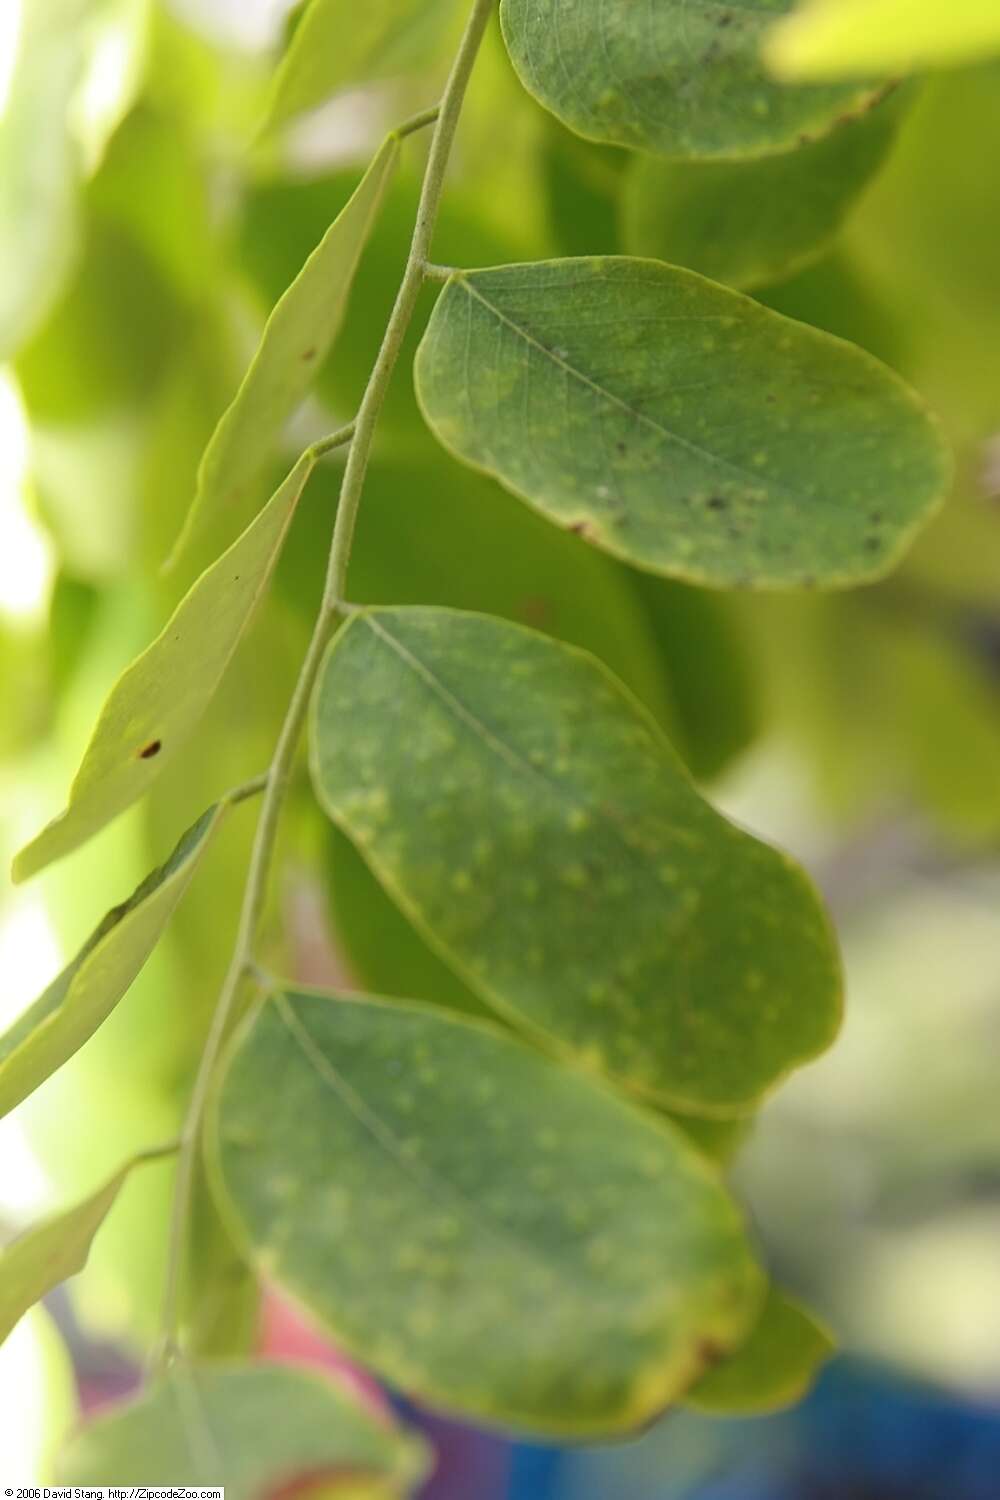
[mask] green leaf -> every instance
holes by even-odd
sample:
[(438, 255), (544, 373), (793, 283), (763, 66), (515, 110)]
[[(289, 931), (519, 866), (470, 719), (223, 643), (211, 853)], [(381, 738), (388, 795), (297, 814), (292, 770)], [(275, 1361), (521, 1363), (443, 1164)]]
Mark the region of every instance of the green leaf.
[(448, 966), (409, 923), (381, 887), (354, 846), (334, 825), (329, 825), (330, 837), (324, 851), (327, 893), (338, 953), (343, 955), (351, 979), (362, 988), (387, 995), (429, 1001), (449, 1009), (481, 1016), (491, 1014), (490, 1009)]
[(315, 463), (308, 453), (300, 459), (263, 510), (237, 541), (195, 582), (160, 635), (122, 674), (106, 701), (70, 792), (67, 809), (43, 829), (14, 859), (14, 880), (22, 880), (79, 846), (141, 796), (182, 747), (208, 705), (266, 589), (302, 489)]
[(753, 1415), (772, 1412), (796, 1403), (808, 1392), (822, 1364), (829, 1358), (835, 1346), (829, 1333), (803, 1306), (771, 1286), (762, 1313), (748, 1339), (735, 1355), (721, 1362), (687, 1392), (684, 1404), (707, 1414), (723, 1416)]
[(183, 1277), (182, 1323), (184, 1331), (184, 1345), (192, 1357), (201, 1359), (245, 1356), (251, 1353), (257, 1344), (259, 1329), (260, 1293), (258, 1279), (244, 1257), (239, 1254), (217, 1208), (215, 1198), (206, 1177), (203, 1160), (198, 1158), (193, 1187)]
[(589, 258), (454, 273), (439, 298), (416, 360), (417, 393), (433, 431), (457, 457), (489, 472), (553, 520), (639, 567), (713, 586), (843, 586), (878, 577), (891, 567), (946, 492), (951, 466), (943, 440), (920, 402), (895, 375), (866, 354), (688, 272), (647, 260)]
[(671, 1113), (668, 1117), (688, 1138), (698, 1151), (721, 1166), (728, 1166), (751, 1134), (755, 1120), (754, 1116), (742, 1116), (731, 1119), (712, 1119), (690, 1115)]
[(15, 48), (9, 94), (0, 113), (0, 361), (8, 359), (44, 316), (73, 260), (76, 239), (79, 150), (69, 131), (68, 113), (84, 58), (84, 29), (93, 0), (31, 0), (20, 7), (20, 21), (11, 40)]
[[(555, 529), (526, 507), (513, 505), (496, 482), (456, 466), (422, 426), (418, 443), (372, 458), (351, 559), (351, 597), (357, 603), (437, 604), (477, 610), (541, 628), (559, 638), (599, 654), (670, 732), (674, 716), (651, 626), (634, 589), (636, 575), (566, 532)], [(341, 472), (331, 464), (315, 475), (301, 517), (281, 563), (275, 585), (292, 598), (310, 603), (322, 589), (331, 514), (335, 512)], [(498, 557), (511, 560), (508, 566), (497, 567)]]
[[(147, 252), (121, 228), (94, 211), (88, 215), (77, 267), (48, 316), (19, 352), (16, 363), (17, 378), (34, 423), (70, 427), (138, 408), (157, 391), (178, 345), (183, 313), (173, 290)], [(79, 474), (74, 472), (73, 498), (79, 507)]]
[[(409, 243), (421, 179), (409, 152), (405, 154), (385, 198), (365, 252), (363, 276), (357, 278), (334, 351), (317, 374), (317, 394), (336, 412), (354, 412), (375, 360), (399, 287), (402, 247)], [(279, 297), (329, 223), (331, 208), (346, 202), (358, 183), (359, 173), (343, 170), (307, 180), (277, 178), (252, 186), (244, 205), (236, 254), (241, 272), (250, 278), (267, 306)], [(444, 194), (435, 240), (456, 265), (494, 264), (520, 258), (524, 253), (520, 229), (520, 209), (505, 234), (485, 220), (479, 204), (457, 185)], [(421, 294), (401, 350), (397, 377), (391, 382), (379, 417), (380, 446), (390, 435), (425, 433), (407, 374), (438, 290), (428, 281)]]
[(775, 16), (790, 9), (794, 0), (656, 0), (656, 4), (638, 4), (633, 0), (501, 0), (501, 22), (513, 64), (526, 88), (565, 124), (585, 137), (681, 158), (754, 156), (785, 150), (821, 136), (850, 114), (864, 109), (874, 95), (870, 85), (785, 87), (771, 81), (759, 57), (760, 44)]
[(94, 1237), (110, 1211), (132, 1168), (146, 1161), (158, 1159), (167, 1153), (160, 1151), (139, 1154), (124, 1166), (100, 1189), (72, 1207), (49, 1217), (27, 1230), (0, 1251), (0, 1343), (4, 1342), (24, 1313), (62, 1282), (85, 1268)]
[(929, 5), (926, 0), (809, 0), (772, 31), (765, 44), (764, 57), (778, 77), (790, 80), (838, 79), (878, 72), (902, 72), (970, 63), (1000, 53), (1000, 10), (994, 0), (954, 0), (946, 5)]
[(376, 0), (359, 7), (354, 0), (311, 0), (296, 28), (277, 73), (265, 123), (267, 128), (279, 125), (320, 104), (342, 90), (387, 79), (433, 61), (448, 36), (456, 8), (454, 0)]
[(894, 136), (898, 112), (886, 102), (814, 143), (753, 161), (668, 161), (648, 155), (637, 158), (628, 177), (622, 205), (625, 248), (631, 253), (683, 265), (736, 288), (750, 288), (778, 280), (819, 256), (836, 236), (852, 204), (884, 160)]
[(222, 802), (209, 810), (185, 833), (166, 862), (147, 877), (126, 901), (110, 910), (66, 968), (0, 1038), (0, 1119), (4, 1116), (79, 1050), (111, 1013), (146, 962), (228, 812), (230, 803)]
[[(261, 1264), (330, 1328), (339, 1343), (417, 1397), (475, 1417), (551, 1434), (579, 1435), (627, 1431), (652, 1417), (686, 1388), (705, 1366), (705, 1347), (731, 1348), (751, 1324), (760, 1305), (761, 1277), (747, 1247), (737, 1211), (713, 1172), (671, 1127), (578, 1073), (538, 1055), (490, 1026), (404, 1003), (295, 992), (270, 996), (233, 1052), (216, 1100), (209, 1148), (240, 1226)], [(261, 1113), (262, 1090), (273, 1106)]]
[(645, 608), (666, 676), (674, 712), (665, 732), (699, 784), (720, 775), (738, 755), (746, 751), (761, 732), (763, 718), (760, 686), (744, 622), (731, 597), (643, 573), (633, 573), (633, 585)]
[(827, 920), (807, 880), (788, 858), (730, 825), (702, 800), (655, 724), (595, 658), (522, 628), (484, 616), (430, 608), (367, 611), (354, 617), (331, 645), (314, 701), (311, 750), (314, 784), (322, 805), (358, 848), (395, 902), (479, 995), (583, 1063), (682, 1112), (742, 1114), (788, 1069), (825, 1049), (840, 1024), (839, 963)]
[[(490, 1016), (489, 1006), (451, 970), (391, 901), (352, 844), (335, 826), (331, 826), (325, 869), (337, 950), (346, 959), (351, 977), (360, 981), (365, 990), (389, 996), (408, 997), (481, 1018)], [(755, 1120), (750, 1116), (722, 1119), (666, 1112), (671, 1120), (703, 1155), (723, 1166), (730, 1163), (751, 1132)]]
[(367, 1411), (350, 1390), (315, 1372), (270, 1362), (180, 1365), (132, 1401), (99, 1418), (72, 1443), (57, 1467), (58, 1483), (72, 1485), (225, 1485), (228, 1500), (260, 1500), (261, 1496), (293, 1493), (299, 1486), (327, 1483), (332, 1494), (340, 1494), (339, 1485), (381, 1480), (390, 1485), (385, 1495), (407, 1494), (428, 1470), (427, 1453), (420, 1439), (397, 1428), (388, 1416)]
[[(745, 628), (731, 598), (630, 569), (546, 521), (526, 506), (512, 505), (496, 481), (453, 464), (422, 424), (418, 436), (373, 455), (351, 557), (351, 595), (357, 603), (436, 604), (479, 610), (528, 625), (597, 654), (654, 715), (697, 779), (714, 776), (753, 739), (759, 728), (758, 694), (752, 674)], [(314, 474), (276, 572), (275, 589), (311, 623), (311, 603), (322, 591), (331, 513), (336, 509), (341, 470), (331, 463)], [(365, 985), (381, 992), (441, 1000), (441, 995), (380, 982)], [(516, 561), (516, 566), (496, 567), (500, 556)], [(354, 915), (344, 936), (351, 944)]]
[(247, 374), (213, 434), (199, 468), (197, 492), (172, 560), (212, 517), (233, 512), (270, 457), (286, 421), (312, 383), (340, 328), (354, 276), (399, 154), (399, 136), (389, 134), (357, 188), (272, 311)]
[(106, 217), (121, 225), (140, 243), (178, 294), (203, 307), (218, 273), (218, 239), (210, 169), (194, 131), (178, 129), (178, 121), (146, 99), (131, 111), (112, 137), (101, 168), (89, 190), (89, 200)]

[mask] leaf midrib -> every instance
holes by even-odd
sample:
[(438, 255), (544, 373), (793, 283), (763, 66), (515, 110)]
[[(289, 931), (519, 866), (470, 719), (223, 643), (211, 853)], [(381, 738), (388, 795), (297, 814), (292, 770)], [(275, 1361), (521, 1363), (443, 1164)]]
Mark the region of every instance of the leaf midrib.
[(458, 721), (515, 770), (534, 779), (571, 810), (593, 816), (606, 827), (628, 859), (640, 872), (644, 881), (649, 879), (648, 858), (629, 844), (622, 829), (604, 803), (578, 795), (561, 782), (550, 777), (502, 740), (438, 678), (428, 666), (371, 614), (366, 613), (360, 617), (431, 690)]
[(634, 406), (558, 355), (523, 326), (506, 314), (479, 290), (465, 274), (454, 276), (453, 284), (462, 287), (502, 323), (555, 366), (603, 399), (626, 413), (637, 422), (645, 425), (665, 439), (701, 459), (733, 473), (744, 483), (758, 490), (763, 486), (796, 501), (800, 498), (797, 493), (768, 476), (747, 469), (683, 436)]
[(273, 997), (279, 1015), (288, 1032), (321, 1081), (330, 1089), (381, 1149), (404, 1175), (427, 1187), (433, 1195), (447, 1199), (458, 1205), (473, 1234), (495, 1241), (501, 1250), (544, 1271), (548, 1277), (556, 1273), (534, 1243), (491, 1219), (452, 1182), (424, 1164), (407, 1158), (395, 1137), (352, 1086), (339, 1074), (293, 1009), (287, 996), (277, 993)]

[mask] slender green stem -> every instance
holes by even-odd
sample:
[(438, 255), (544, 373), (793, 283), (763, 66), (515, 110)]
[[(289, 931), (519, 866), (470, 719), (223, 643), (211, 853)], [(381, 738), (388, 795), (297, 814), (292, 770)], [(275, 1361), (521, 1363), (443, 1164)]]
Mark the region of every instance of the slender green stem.
[(179, 1138), (160, 1145), (146, 1148), (137, 1152), (133, 1159), (134, 1165), (146, 1164), (165, 1159), (176, 1154), (180, 1151), (182, 1143)]
[(344, 446), (351, 442), (355, 429), (355, 423), (352, 421), (331, 434), (315, 441), (307, 451), (315, 460), (335, 449)]
[(225, 794), (224, 800), (235, 806), (260, 794), (266, 789), (270, 772), (266, 772), (234, 788)]
[(355, 435), (345, 468), (331, 552), (323, 608), (324, 614), (333, 614), (344, 592), (355, 526), (376, 424), (424, 279), (426, 266), (439, 210), (447, 166), (468, 82), (496, 0), (476, 0), (444, 91), (429, 154), (408, 260), (390, 319), (356, 419)]
[(237, 1011), (241, 986), (253, 977), (254, 946), (264, 908), (281, 813), (312, 693), (328, 641), (338, 623), (358, 509), (378, 418), (423, 283), (451, 150), (469, 78), (496, 0), (475, 0), (439, 106), (414, 117), (397, 130), (401, 137), (430, 123), (435, 124), (408, 260), (389, 322), (355, 421), (308, 450), (313, 460), (335, 447), (350, 444), (343, 477), (322, 603), (277, 742), (264, 789), (233, 954), (209, 1028), (183, 1126), (169, 1236), (160, 1363), (170, 1362), (178, 1353), (181, 1274), (191, 1208), (196, 1163), (206, 1102), (220, 1052)]
[(395, 128), (393, 133), (400, 140), (436, 122), (440, 114), (440, 105), (435, 105), (414, 115)]

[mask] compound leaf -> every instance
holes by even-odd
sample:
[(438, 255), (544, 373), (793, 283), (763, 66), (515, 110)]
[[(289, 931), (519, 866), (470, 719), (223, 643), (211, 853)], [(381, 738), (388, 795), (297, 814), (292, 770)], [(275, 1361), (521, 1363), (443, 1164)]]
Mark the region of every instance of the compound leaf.
[(367, 1410), (350, 1390), (315, 1371), (265, 1361), (180, 1365), (133, 1400), (97, 1419), (72, 1442), (56, 1469), (61, 1485), (105, 1485), (113, 1474), (121, 1485), (225, 1486), (228, 1500), (257, 1500), (323, 1485), (323, 1493), (361, 1495), (401, 1496), (410, 1492), (428, 1470), (427, 1455), (421, 1440), (397, 1427), (388, 1416)]
[(4, 1342), (21, 1317), (59, 1284), (85, 1267), (94, 1237), (110, 1211), (128, 1175), (137, 1164), (163, 1156), (163, 1151), (138, 1154), (97, 1191), (71, 1208), (54, 1214), (24, 1232), (0, 1251), (0, 1345)]
[(200, 463), (195, 499), (173, 553), (174, 558), (213, 517), (234, 511), (268, 459), (287, 419), (306, 392), (332, 346), (343, 319), (353, 279), (399, 156), (399, 137), (392, 133), (385, 141), (353, 194), (273, 309), (252, 362), (234, 398), (215, 429)]
[(585, 137), (681, 158), (756, 156), (784, 150), (821, 136), (846, 117), (865, 108), (875, 95), (870, 84), (782, 87), (769, 76), (759, 54), (762, 41), (775, 17), (790, 9), (794, 0), (656, 0), (656, 4), (638, 4), (633, 0), (501, 0), (501, 18), (508, 51), (524, 86), (565, 124)]
[(67, 809), (49, 824), (14, 858), (14, 880), (23, 880), (80, 845), (143, 795), (181, 748), (208, 705), (266, 589), (301, 492), (315, 461), (308, 453), (301, 458), (263, 510), (231, 547), (201, 575), (177, 608), (162, 633), (123, 673), (107, 698), (71, 790)]
[(763, 1414), (794, 1404), (807, 1393), (821, 1367), (835, 1348), (831, 1336), (804, 1307), (772, 1286), (759, 1319), (745, 1344), (732, 1357), (719, 1364), (690, 1389), (684, 1399), (686, 1405), (705, 1413), (724, 1416)]
[(166, 862), (151, 873), (125, 902), (109, 911), (71, 962), (0, 1038), (0, 1119), (76, 1053), (108, 1017), (147, 960), (229, 809), (224, 801), (206, 812), (183, 836)]
[(1000, 53), (1000, 9), (994, 0), (955, 0), (947, 5), (928, 5), (925, 0), (810, 0), (769, 34), (763, 54), (777, 76), (789, 80), (830, 80), (882, 72), (901, 72), (969, 63)]
[(630, 253), (679, 264), (736, 288), (751, 288), (781, 279), (818, 257), (834, 239), (855, 200), (881, 165), (893, 140), (897, 111), (886, 103), (851, 121), (815, 143), (750, 161), (670, 161), (647, 155), (637, 157), (627, 178), (622, 204), (624, 245)]
[(457, 457), (491, 473), (547, 516), (638, 567), (712, 586), (847, 586), (884, 574), (943, 496), (950, 476), (949, 456), (938, 431), (911, 390), (871, 356), (689, 272), (650, 261), (613, 257), (546, 262), (453, 274), (440, 296), (415, 361), (418, 395), (432, 430)]
[(742, 1114), (788, 1069), (825, 1049), (840, 1023), (839, 964), (827, 920), (806, 878), (786, 857), (726, 822), (702, 799), (655, 724), (595, 658), (531, 631), (490, 617), (434, 608), (370, 610), (355, 616), (330, 646), (313, 707), (311, 755), (316, 795), (403, 911), (470, 986), (500, 1012), (543, 1035), (582, 1063), (685, 1113)]
[(296, 28), (277, 72), (265, 124), (273, 128), (320, 104), (338, 92), (388, 78), (431, 62), (446, 38), (456, 9), (454, 0), (371, 0), (361, 8), (353, 0), (311, 0)]
[[(763, 1288), (736, 1210), (714, 1172), (671, 1126), (485, 1024), (401, 1001), (281, 992), (269, 997), (233, 1052), (215, 1102), (210, 1152), (238, 1224), (261, 1264), (328, 1326), (339, 1342), (413, 1395), (480, 1418), (556, 1435), (624, 1432), (655, 1415), (705, 1368), (706, 1350), (731, 1349), (757, 1316)], [(261, 1112), (262, 1089), (272, 1104)]]

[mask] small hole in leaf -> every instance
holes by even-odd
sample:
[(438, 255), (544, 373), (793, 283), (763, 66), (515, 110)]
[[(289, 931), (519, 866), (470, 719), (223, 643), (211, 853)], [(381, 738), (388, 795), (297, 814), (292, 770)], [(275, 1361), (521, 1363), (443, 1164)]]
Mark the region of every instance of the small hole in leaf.
[(162, 747), (162, 742), (158, 739), (154, 739), (149, 742), (138, 751), (139, 758), (146, 759), (150, 759), (156, 756), (160, 751)]

